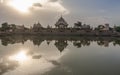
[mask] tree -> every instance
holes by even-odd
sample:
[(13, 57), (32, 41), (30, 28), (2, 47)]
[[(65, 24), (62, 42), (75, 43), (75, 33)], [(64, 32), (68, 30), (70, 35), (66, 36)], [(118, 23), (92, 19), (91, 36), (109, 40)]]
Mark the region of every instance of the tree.
[(2, 31), (5, 31), (9, 29), (9, 26), (7, 22), (6, 22), (2, 24)]
[(120, 26), (116, 26), (118, 27), (115, 27), (115, 30), (118, 32), (120, 32)]
[(80, 28), (82, 26), (82, 22), (79, 22), (78, 20), (78, 22), (74, 24), (75, 29), (76, 28)]

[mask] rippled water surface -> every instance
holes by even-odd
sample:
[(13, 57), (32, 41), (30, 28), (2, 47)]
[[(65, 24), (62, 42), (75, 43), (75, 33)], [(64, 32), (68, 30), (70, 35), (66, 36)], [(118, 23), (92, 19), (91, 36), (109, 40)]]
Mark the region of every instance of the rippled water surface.
[(106, 37), (84, 37), (76, 36), (78, 37), (68, 36), (64, 36), (66, 37), (60, 36), (61, 37), (53, 36), (1, 36), (0, 39), (0, 75), (120, 75), (120, 38)]

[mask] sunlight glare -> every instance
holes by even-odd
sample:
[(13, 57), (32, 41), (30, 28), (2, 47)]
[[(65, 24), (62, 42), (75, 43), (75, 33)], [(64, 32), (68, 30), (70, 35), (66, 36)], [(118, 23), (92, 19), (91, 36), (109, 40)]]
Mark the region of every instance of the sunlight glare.
[(34, 3), (46, 4), (45, 3), (49, 0), (9, 0), (8, 3), (8, 5), (12, 7), (20, 12), (24, 13), (28, 13), (30, 8), (32, 7)]
[(14, 60), (20, 62), (22, 62), (28, 60), (28, 58), (25, 51), (22, 51), (17, 54), (9, 57), (10, 60)]
[(24, 13), (29, 11), (29, 7), (33, 5), (32, 4), (31, 1), (25, 0), (10, 0), (8, 4), (9, 5), (16, 9), (17, 10)]
[(0, 0), (1, 3), (3, 3), (3, 0)]

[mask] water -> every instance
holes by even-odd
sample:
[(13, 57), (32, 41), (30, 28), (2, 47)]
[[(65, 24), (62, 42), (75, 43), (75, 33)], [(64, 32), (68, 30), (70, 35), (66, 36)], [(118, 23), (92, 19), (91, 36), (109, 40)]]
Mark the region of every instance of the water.
[(77, 37), (71, 36), (58, 36), (60, 37), (54, 36), (1, 36), (0, 39), (0, 75), (120, 75), (120, 38), (106, 37), (85, 37), (75, 36)]

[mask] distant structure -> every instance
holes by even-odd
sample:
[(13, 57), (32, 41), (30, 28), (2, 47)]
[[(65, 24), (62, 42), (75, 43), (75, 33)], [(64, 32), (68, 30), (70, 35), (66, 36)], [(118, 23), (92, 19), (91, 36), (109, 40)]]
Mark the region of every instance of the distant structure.
[(58, 21), (57, 21), (55, 25), (57, 29), (58, 28), (67, 28), (68, 27), (68, 23), (66, 22), (62, 16), (61, 16)]
[(27, 28), (23, 25), (19, 25), (12, 24), (8, 25), (8, 27), (9, 29), (6, 31), (11, 32), (22, 32), (26, 30)]
[(106, 25), (99, 25), (97, 29), (101, 31), (109, 31), (110, 29), (109, 24), (104, 24)]
[(43, 28), (41, 24), (38, 22), (37, 24), (35, 23), (33, 27), (34, 28)]
[[(46, 27), (42, 26), (39, 22), (34, 24), (33, 27), (28, 28), (23, 25), (22, 26), (13, 24), (9, 24), (6, 22), (1, 25), (3, 27), (0, 27), (0, 35), (17, 34), (24, 34), (35, 35), (33, 34), (37, 35), (35, 34), (44, 35), (55, 35), (60, 36), (58, 35), (69, 36), (67, 35), (73, 36), (77, 35), (78, 36), (119, 36), (120, 38), (120, 26), (114, 26), (114, 28), (111, 28), (109, 25), (109, 24), (100, 25), (94, 29), (88, 24), (83, 24), (81, 23), (83, 22), (79, 21), (73, 24), (75, 25), (71, 27), (68, 27), (68, 24), (62, 16), (61, 16), (55, 24), (55, 27), (53, 27), (49, 25)], [(61, 52), (64, 48), (60, 47), (59, 47), (58, 47)], [(56, 44), (57, 47), (60, 44)]]
[(33, 26), (33, 31), (37, 31), (36, 32), (41, 30), (43, 28), (41, 24), (38, 22), (39, 23), (35, 23)]

